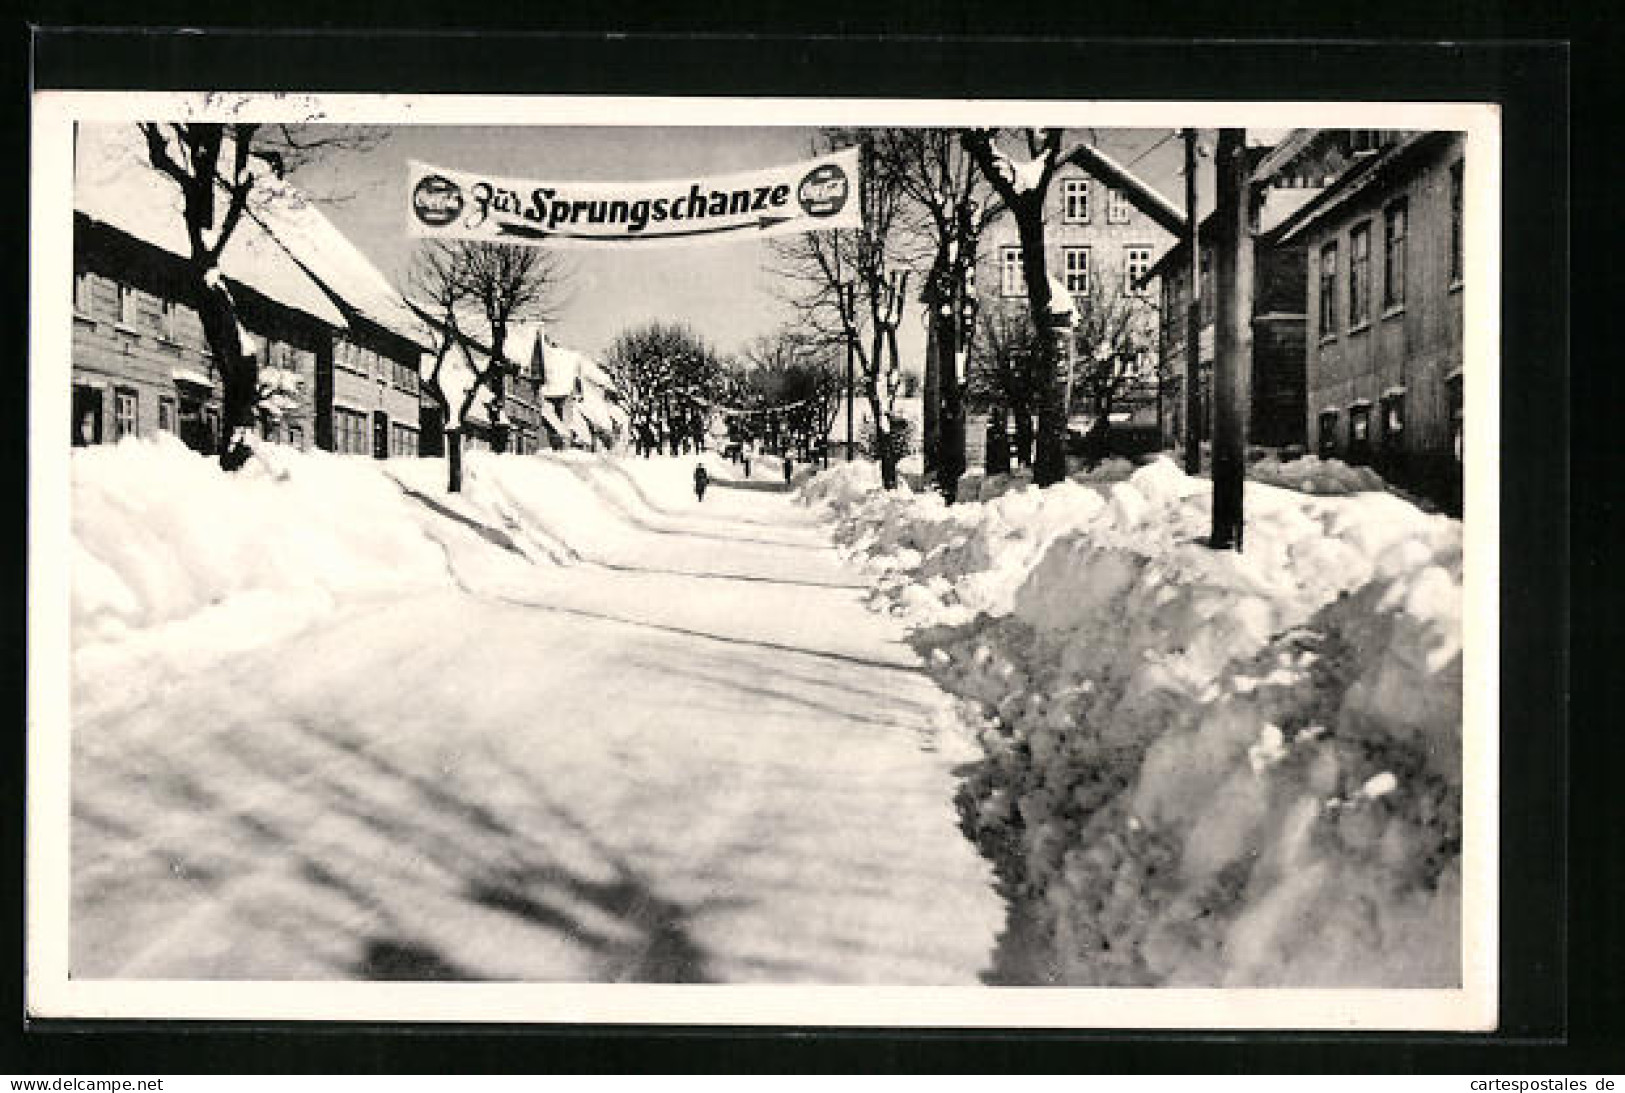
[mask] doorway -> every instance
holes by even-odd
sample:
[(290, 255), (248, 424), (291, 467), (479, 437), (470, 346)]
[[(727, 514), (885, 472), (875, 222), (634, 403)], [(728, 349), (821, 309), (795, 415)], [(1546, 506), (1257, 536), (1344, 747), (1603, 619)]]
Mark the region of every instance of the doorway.
[(373, 413), (373, 456), (377, 459), (386, 459), (389, 454), (389, 419), (386, 411), (376, 409)]
[(72, 410), (72, 446), (86, 446), (102, 443), (102, 426), (103, 404), (102, 393), (98, 388), (76, 383), (73, 387)]

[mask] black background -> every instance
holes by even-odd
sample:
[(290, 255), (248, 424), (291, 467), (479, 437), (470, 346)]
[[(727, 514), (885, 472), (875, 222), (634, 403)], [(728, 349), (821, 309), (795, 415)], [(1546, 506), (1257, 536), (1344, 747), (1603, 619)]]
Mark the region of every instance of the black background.
[[(7, 939), (17, 962), (0, 1006), (0, 1073), (717, 1071), (995, 1071), (1621, 1073), (1621, 854), (1608, 845), (1618, 819), (1617, 765), (1595, 755), (1569, 769), (1570, 581), (1613, 577), (1603, 546), (1570, 552), (1569, 243), (1571, 217), (1594, 236), (1618, 228), (1607, 207), (1569, 201), (1569, 48), (1560, 43), (1227, 42), (1164, 41), (1037, 37), (1039, 16), (1020, 4), (987, 13), (952, 7), (928, 28), (920, 6), (900, 5), (845, 21), (842, 35), (815, 33), (813, 17), (840, 12), (797, 7), (771, 35), (744, 32), (730, 6), (685, 12), (686, 31), (646, 19), (630, 33), (431, 32), (434, 15), (376, 4), (344, 16), (350, 26), (417, 21), (425, 30), (277, 31), (255, 24), (274, 14), (262, 6), (207, 12), (209, 25), (250, 24), (208, 34), (23, 28), (13, 53), (27, 87), (434, 92), (1090, 99), (1493, 101), (1504, 107), (1502, 427), (1501, 1028), (1491, 1035), (1287, 1034), (529, 1027), (24, 1023), (21, 1003), (24, 678), (22, 588), (8, 626), (15, 731), (6, 768)], [(1494, 6), (1453, 10), (1449, 21), (1414, 3), (1392, 14), (1383, 30), (1438, 38), (1508, 34), (1506, 12)], [(26, 399), (6, 401), (0, 463), (16, 498), (26, 498)], [(1575, 597), (1575, 621), (1593, 635), (1578, 650), (1605, 658), (1617, 644), (1618, 618), (1602, 591)], [(1615, 477), (1598, 462), (1618, 441), (1581, 458), (1586, 517), (1607, 525), (1616, 513)], [(1290, 9), (1248, 14), (1198, 5), (1207, 33), (1278, 35)], [(26, 212), (17, 199), (7, 228), (18, 234), (6, 299), (26, 301)], [(1593, 405), (1615, 406), (1617, 350), (1584, 376)], [(1594, 711), (1576, 722), (1575, 744), (1611, 746), (1618, 716)], [(27, 163), (27, 96), (8, 99), (15, 164)], [(279, 4), (274, 17), (313, 28), (338, 18), (324, 6)], [(64, 4), (39, 17), (48, 24), (108, 22), (108, 12)], [(26, 346), (25, 306), (6, 308), (6, 346)], [(184, 24), (200, 17), (157, 5), (141, 14)], [(1611, 268), (1581, 287), (1605, 293), (1620, 280)], [(20, 520), (8, 542), (23, 573), (24, 529)], [(1612, 681), (1607, 661), (1577, 676)], [(1556, 20), (1517, 31), (1550, 36)], [(21, 376), (21, 351), (6, 362)]]

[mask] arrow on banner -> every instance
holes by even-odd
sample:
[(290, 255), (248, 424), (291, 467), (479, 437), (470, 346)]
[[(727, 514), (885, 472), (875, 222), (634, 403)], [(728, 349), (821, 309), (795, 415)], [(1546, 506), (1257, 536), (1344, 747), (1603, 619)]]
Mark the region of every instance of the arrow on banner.
[(557, 232), (508, 221), (497, 222), (496, 226), (501, 233), (529, 239), (572, 239), (597, 241), (634, 242), (642, 240), (655, 240), (689, 236), (709, 235), (753, 229), (763, 231), (796, 218), (785, 216), (760, 216), (753, 226), (750, 222), (706, 228), (663, 232), (657, 235), (624, 235), (610, 236), (568, 232)]

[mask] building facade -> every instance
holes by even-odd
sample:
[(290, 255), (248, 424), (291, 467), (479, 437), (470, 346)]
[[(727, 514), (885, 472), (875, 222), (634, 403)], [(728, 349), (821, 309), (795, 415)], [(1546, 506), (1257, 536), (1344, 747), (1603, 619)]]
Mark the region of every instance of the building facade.
[[(275, 405), (261, 414), (261, 434), (274, 442), (382, 458), (419, 455), (419, 334), (408, 309), (384, 277), (290, 184), (269, 178), (256, 185), (256, 201), (238, 223), (221, 258), (221, 269), (258, 362), (262, 388), (276, 388)], [(178, 187), (151, 168), (135, 125), (80, 126), (76, 134), (73, 337), (73, 444), (100, 443), (167, 430), (201, 453), (212, 454), (219, 439), (221, 387), (192, 297), (195, 289)]]
[[(198, 451), (213, 455), (219, 434), (221, 391), (182, 260), (104, 223), (77, 214), (74, 235), (73, 326), (70, 347), (72, 370), (72, 444), (112, 443), (127, 437), (170, 432)], [(331, 315), (315, 315), (238, 283), (232, 285), (242, 325), (256, 343), (262, 367), (280, 369), (297, 379), (287, 386), (289, 404), (279, 418), (263, 423), (268, 437), (303, 447), (313, 443), (318, 415), (314, 394), (318, 370), (332, 338)]]
[[(1254, 251), (1254, 282), (1252, 288), (1252, 371), (1248, 415), (1248, 443), (1292, 452), (1304, 446), (1305, 251), (1302, 244), (1281, 243), (1273, 229), (1288, 214), (1305, 204), (1318, 190), (1297, 184), (1266, 189)], [(1187, 311), (1192, 298), (1192, 273), (1188, 247), (1182, 239), (1159, 257), (1151, 272), (1161, 287), (1159, 342), (1164, 376), (1160, 423), (1165, 442), (1171, 445), (1185, 440), (1190, 360)], [(1200, 321), (1196, 365), (1198, 439), (1210, 441), (1212, 425), (1212, 374), (1215, 340), (1216, 295), (1213, 280), (1217, 223), (1211, 215), (1200, 224)]]
[(334, 334), (331, 357), (319, 362), (316, 384), (317, 446), (343, 454), (359, 454), (382, 458), (416, 457), (420, 452), (420, 381), (417, 365), (422, 351), (416, 343), (355, 315), (348, 329)]
[(1339, 179), (1282, 226), (1283, 238), (1301, 243), (1307, 256), (1306, 431), (1317, 453), (1375, 467), (1388, 480), (1435, 499), (1454, 512), (1460, 509), (1463, 400), (1463, 296), (1466, 278), (1463, 264), (1465, 137), (1458, 132), (1405, 133), (1355, 161)]
[[(1116, 408), (1128, 417), (1156, 416), (1161, 301), (1157, 281), (1148, 276), (1158, 256), (1166, 252), (1184, 230), (1184, 216), (1160, 193), (1092, 145), (1084, 144), (1072, 151), (1056, 170), (1048, 192), (1045, 213), (1046, 266), (1050, 276), (1068, 292), (1078, 313), (1078, 330), (1107, 327), (1127, 332), (1113, 341), (1134, 359), (1123, 362), (1128, 381)], [(1015, 220), (1007, 214), (993, 221), (979, 240), (977, 286), (984, 331), (999, 323), (1022, 322), (1028, 306), (1021, 251)], [(998, 348), (982, 337), (973, 348), (970, 368), (988, 376)], [(970, 410), (985, 409), (992, 383), (971, 382)], [(1078, 353), (1094, 352), (1079, 337)], [(1074, 397), (1079, 413), (1087, 409)]]

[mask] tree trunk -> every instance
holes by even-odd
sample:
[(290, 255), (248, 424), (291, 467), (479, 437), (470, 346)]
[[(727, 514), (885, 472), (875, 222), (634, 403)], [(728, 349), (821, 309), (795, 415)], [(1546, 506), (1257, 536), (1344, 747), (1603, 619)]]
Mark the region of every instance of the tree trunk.
[(946, 503), (953, 504), (957, 499), (958, 484), (966, 469), (963, 389), (958, 372), (958, 363), (955, 353), (957, 315), (942, 316), (938, 308), (933, 310), (932, 326), (938, 366), (940, 405), (938, 464), (939, 487)]
[(220, 467), (229, 472), (239, 469), (253, 453), (248, 440), (252, 436), (258, 393), (258, 362), (255, 357), (242, 351), (240, 327), (233, 298), (217, 267), (194, 268), (199, 288), (197, 302), (200, 322), (222, 384), (222, 410), (218, 451)]
[(448, 469), (448, 493), (461, 493), (463, 481), (462, 448), (462, 436), (460, 428), (451, 428), (446, 430), (446, 453)]
[(1033, 466), (1034, 483), (1042, 487), (1057, 483), (1066, 477), (1067, 467), (1065, 447), (1068, 421), (1065, 406), (1067, 376), (1070, 370), (1065, 346), (1071, 331), (1064, 325), (1050, 323), (1041, 340), (1042, 352), (1039, 363), (1036, 451)]
[(882, 408), (879, 396), (871, 389), (869, 400), (874, 423), (875, 446), (876, 454), (880, 466), (883, 489), (894, 490), (898, 484), (898, 454), (893, 442), (890, 417)]
[(1071, 330), (1065, 325), (1056, 323), (1049, 312), (1053, 309), (1044, 254), (1045, 236), (1041, 206), (1035, 199), (1015, 209), (1022, 254), (1022, 261), (1034, 326), (1040, 333), (1035, 371), (1037, 394), (1037, 420), (1036, 452), (1033, 468), (1035, 485), (1046, 486), (1065, 479), (1067, 470), (1065, 443), (1068, 423), (1065, 404), (1070, 369), (1066, 346)]
[(1021, 467), (1031, 467), (1033, 458), (1034, 429), (1030, 403), (1025, 399), (1012, 401), (1012, 413), (1014, 420), (1014, 440), (1015, 446), (1014, 457)]

